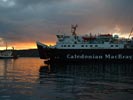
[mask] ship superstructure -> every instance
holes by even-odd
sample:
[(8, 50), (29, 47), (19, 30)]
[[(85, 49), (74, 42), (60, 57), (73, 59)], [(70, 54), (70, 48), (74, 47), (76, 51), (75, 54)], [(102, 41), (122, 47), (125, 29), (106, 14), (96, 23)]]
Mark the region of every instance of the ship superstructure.
[(128, 40), (130, 39), (122, 39), (118, 37), (120, 36), (116, 35), (108, 34), (104, 34), (92, 35), (91, 33), (88, 35), (83, 36), (79, 36), (76, 34), (76, 30), (77, 24), (76, 26), (72, 26), (72, 35), (56, 35), (58, 40), (55, 46), (51, 47), (53, 48), (64, 49), (117, 49), (132, 48), (133, 44), (133, 40), (132, 39)]

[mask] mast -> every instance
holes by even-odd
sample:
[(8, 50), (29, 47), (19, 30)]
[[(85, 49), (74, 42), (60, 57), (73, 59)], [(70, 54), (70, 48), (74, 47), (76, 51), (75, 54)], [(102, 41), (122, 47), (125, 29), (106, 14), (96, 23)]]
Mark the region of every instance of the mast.
[(133, 26), (132, 28), (128, 38), (129, 39), (133, 32)]
[(7, 45), (7, 41), (5, 42), (6, 44), (6, 51), (8, 47)]
[(76, 36), (76, 30), (78, 26), (77, 23), (74, 27), (74, 25), (71, 25), (71, 29), (72, 35)]

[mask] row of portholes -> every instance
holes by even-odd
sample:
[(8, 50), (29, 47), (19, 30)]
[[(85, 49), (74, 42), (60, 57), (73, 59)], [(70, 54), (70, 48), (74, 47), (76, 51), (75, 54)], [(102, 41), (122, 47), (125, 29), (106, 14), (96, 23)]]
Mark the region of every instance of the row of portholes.
[[(75, 47), (75, 45), (61, 45), (61, 47)], [(94, 45), (85, 45), (81, 45), (81, 47), (89, 47), (87, 46), (93, 47)], [(98, 45), (95, 45), (96, 48), (97, 46), (98, 48)]]
[[(98, 45), (81, 45), (81, 47), (98, 47)], [(75, 45), (61, 45), (61, 47), (75, 47)], [(120, 47), (117, 45), (110, 45), (110, 47)]]

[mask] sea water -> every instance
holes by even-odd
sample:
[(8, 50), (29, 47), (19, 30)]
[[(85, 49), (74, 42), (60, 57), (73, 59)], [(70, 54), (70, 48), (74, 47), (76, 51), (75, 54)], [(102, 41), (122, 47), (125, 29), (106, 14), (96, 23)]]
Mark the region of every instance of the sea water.
[(1, 59), (0, 62), (0, 100), (133, 100), (133, 64), (131, 63), (116, 63), (112, 62), (108, 63), (104, 62), (100, 63), (91, 62), (83, 63), (56, 63), (46, 64), (43, 62), (45, 61), (38, 58), (20, 58), (16, 59)]

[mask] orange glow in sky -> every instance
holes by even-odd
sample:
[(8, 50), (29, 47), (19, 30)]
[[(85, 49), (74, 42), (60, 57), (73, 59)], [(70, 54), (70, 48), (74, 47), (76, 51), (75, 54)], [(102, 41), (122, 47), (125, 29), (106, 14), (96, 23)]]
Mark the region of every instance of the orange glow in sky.
[[(24, 43), (9, 43), (8, 45), (8, 49), (12, 49), (13, 46), (15, 50), (28, 49), (37, 49), (36, 42), (30, 42), (32, 43), (28, 42), (30, 43), (26, 42), (27, 43), (23, 42)], [(49, 46), (50, 45), (56, 45), (52, 42), (45, 42), (45, 44)], [(0, 50), (5, 50), (6, 48), (6, 46), (2, 46), (1, 45)], [(42, 43), (44, 43), (43, 41)]]
[(125, 34), (118, 33), (114, 33), (112, 34), (117, 35), (121, 38), (128, 38), (129, 37), (129, 33)]
[[(35, 43), (15, 43), (11, 44), (12, 43), (8, 44), (8, 48), (7, 49), (12, 49), (12, 47), (15, 47), (13, 48), (17, 50), (22, 49), (32, 49), (37, 48)], [(6, 47), (7, 46), (4, 46), (0, 47), (1, 51), (2, 50), (6, 49)]]

